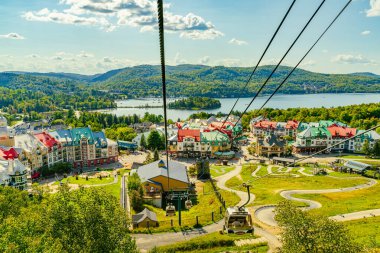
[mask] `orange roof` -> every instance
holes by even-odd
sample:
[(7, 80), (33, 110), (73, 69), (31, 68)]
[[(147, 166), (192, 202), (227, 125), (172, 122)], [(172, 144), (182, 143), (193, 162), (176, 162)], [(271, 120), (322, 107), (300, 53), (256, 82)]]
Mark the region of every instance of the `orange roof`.
[(288, 121), (285, 127), (287, 129), (297, 129), (299, 124), (299, 122), (295, 120), (292, 120)]
[(352, 128), (350, 128), (339, 126), (335, 124), (334, 124), (329, 127), (328, 126), (328, 130), (331, 134), (333, 138), (336, 137), (351, 137), (355, 135), (357, 130), (358, 129)]
[(264, 120), (262, 121), (258, 121), (260, 122), (255, 123), (254, 127), (257, 128), (276, 128), (277, 122)]
[(191, 137), (196, 139), (194, 140), (200, 142), (200, 130), (198, 129), (179, 129), (178, 132), (178, 141), (181, 142), (182, 142), (184, 137)]

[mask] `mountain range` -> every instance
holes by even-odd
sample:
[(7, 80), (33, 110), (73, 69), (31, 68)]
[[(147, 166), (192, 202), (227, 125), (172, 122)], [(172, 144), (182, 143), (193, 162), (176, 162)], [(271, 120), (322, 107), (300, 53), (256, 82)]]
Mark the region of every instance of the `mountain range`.
[[(6, 72), (0, 73), (0, 86), (12, 89), (25, 88), (32, 91), (42, 91), (48, 94), (55, 91), (68, 92), (74, 92), (79, 89), (99, 90), (124, 95), (131, 98), (136, 97), (161, 96), (161, 70), (159, 65), (140, 65), (121, 69), (112, 70), (102, 74), (86, 75), (67, 73)], [(253, 96), (260, 86), (270, 74), (274, 66), (269, 65), (259, 67), (245, 91), (243, 89), (253, 69), (248, 67), (234, 67), (195, 65), (185, 64), (187, 65), (167, 66), (167, 88), (169, 96), (174, 97), (192, 96), (221, 97)], [(372, 73), (330, 74), (317, 73), (301, 69), (297, 69), (279, 91), (279, 93), (292, 94), (323, 93), (380, 92), (380, 76)], [(292, 69), (286, 66), (280, 66), (268, 83), (262, 93), (266, 94), (271, 93)]]

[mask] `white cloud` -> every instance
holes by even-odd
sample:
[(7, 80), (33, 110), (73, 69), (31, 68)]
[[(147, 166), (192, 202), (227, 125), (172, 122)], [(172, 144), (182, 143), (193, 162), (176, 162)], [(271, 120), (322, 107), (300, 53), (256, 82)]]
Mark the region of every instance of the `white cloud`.
[(326, 49), (323, 49), (322, 52), (323, 53), (327, 53), (330, 52)]
[(380, 0), (370, 0), (370, 7), (372, 7), (368, 10), (366, 10), (367, 17), (371, 17), (380, 16)]
[(301, 65), (301, 67), (308, 67), (316, 65), (316, 61), (312, 60), (308, 60), (310, 61), (303, 62)]
[[(118, 27), (125, 25), (135, 27), (139, 27), (141, 32), (152, 31), (157, 29), (157, 7), (154, 0), (61, 0), (60, 3), (68, 7), (61, 12), (44, 8), (37, 12), (29, 11), (22, 15), (25, 19), (31, 21), (52, 22), (64, 24), (68, 24), (92, 26), (97, 26), (107, 31), (112, 31)], [(169, 32), (178, 32), (181, 37), (195, 39), (213, 39), (224, 35), (217, 30), (211, 22), (205, 20), (201, 17), (191, 13), (184, 16), (180, 15), (176, 15), (168, 11), (170, 4), (166, 4), (164, 13), (165, 29)]]
[(98, 26), (107, 31), (113, 31), (115, 28), (115, 26), (111, 24), (108, 20), (103, 17), (82, 17), (78, 16), (68, 13), (63, 12), (59, 12), (55, 10), (50, 11), (49, 9), (45, 8), (36, 12), (30, 11), (23, 14), (22, 17), (29, 21), (51, 22), (63, 24), (79, 25), (92, 26)]
[(246, 41), (235, 39), (237, 38), (233, 38), (227, 43), (232, 44), (234, 44), (239, 46), (243, 45), (247, 45), (248, 43)]
[(361, 32), (361, 35), (365, 35), (363, 36), (368, 35), (372, 32), (368, 30), (364, 30), (366, 31)]
[(40, 58), (40, 56), (36, 54), (31, 54), (25, 57), (35, 59), (37, 58)]
[(223, 59), (217, 62), (217, 65), (220, 65), (228, 67), (235, 67), (242, 66), (242, 63), (240, 59), (226, 58), (227, 59)]
[(76, 55), (81, 58), (90, 58), (94, 57), (94, 55), (90, 53), (84, 52), (86, 51), (81, 51), (80, 54)]
[(0, 38), (11, 39), (21, 40), (25, 39), (25, 38), (17, 33), (8, 33), (10, 34), (0, 35)]
[(360, 54), (356, 55), (346, 54), (340, 54), (332, 58), (332, 62), (340, 63), (345, 64), (370, 64), (377, 65), (377, 62), (374, 60), (369, 59), (365, 57)]
[(177, 65), (182, 64), (186, 64), (187, 62), (186, 60), (181, 57), (180, 53), (177, 52), (174, 58), (174, 64)]
[(202, 57), (200, 60), (199, 58), (199, 63), (205, 65), (209, 63), (210, 61), (210, 57), (209, 56), (206, 56)]

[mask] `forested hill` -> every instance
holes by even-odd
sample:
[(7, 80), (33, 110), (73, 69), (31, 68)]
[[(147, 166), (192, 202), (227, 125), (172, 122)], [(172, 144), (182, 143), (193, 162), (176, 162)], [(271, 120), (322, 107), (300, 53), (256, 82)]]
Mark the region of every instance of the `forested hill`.
[[(0, 73), (0, 86), (12, 88), (28, 85), (28, 89), (41, 89), (41, 80), (51, 86), (55, 86), (64, 90), (68, 88), (72, 91), (78, 86), (82, 89), (102, 90), (124, 94), (130, 97), (161, 96), (161, 75), (159, 66), (148, 65), (137, 66), (114, 70), (101, 74), (88, 76), (75, 74), (59, 73)], [(275, 66), (265, 66), (259, 67), (246, 92), (242, 89), (253, 68), (215, 66), (211, 67), (202, 65), (179, 65), (167, 67), (167, 87), (169, 96), (176, 97), (191, 96), (214, 97), (225, 97), (252, 96), (258, 88), (265, 80)], [(380, 92), (380, 76), (370, 73), (336, 74), (324, 74), (298, 69), (293, 74), (279, 92), (287, 94), (326, 93)], [(290, 67), (281, 66), (277, 71), (263, 92), (268, 93), (272, 92), (276, 87), (290, 71)]]

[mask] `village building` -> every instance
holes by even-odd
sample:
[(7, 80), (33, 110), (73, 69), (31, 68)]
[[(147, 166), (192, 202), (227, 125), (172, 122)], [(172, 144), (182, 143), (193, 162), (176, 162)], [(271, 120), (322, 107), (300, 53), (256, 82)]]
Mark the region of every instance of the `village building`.
[(13, 148), (6, 149), (4, 148), (0, 148), (0, 186), (10, 186), (22, 190), (28, 189), (28, 171), (26, 167), (18, 159), (18, 152)]
[(44, 145), (47, 150), (47, 155), (43, 158), (45, 165), (47, 162), (47, 166), (50, 167), (57, 163), (62, 162), (62, 148), (61, 143), (60, 143), (54, 138), (46, 132), (41, 133), (33, 135)]
[(369, 145), (370, 148), (372, 149), (374, 145), (377, 141), (380, 141), (380, 134), (373, 130), (368, 132), (361, 135), (358, 134), (360, 134), (364, 132), (364, 130), (357, 130), (357, 133), (355, 133), (360, 136), (355, 137), (354, 144), (354, 152), (361, 153), (363, 150), (363, 145), (365, 141), (368, 141)]
[(296, 140), (293, 144), (293, 152), (295, 153), (314, 152), (322, 150), (328, 147), (332, 142), (332, 137), (330, 132), (324, 127), (310, 127), (298, 134), (297, 135)]
[(118, 146), (116, 142), (106, 138), (104, 132), (94, 132), (88, 127), (81, 128), (77, 128), (65, 130), (59, 130), (49, 133), (61, 143), (63, 147), (62, 156), (62, 161), (72, 163), (74, 168), (92, 167), (99, 165), (113, 163), (118, 161)]
[(144, 199), (149, 202), (158, 207), (162, 207), (163, 196), (170, 191), (177, 192), (183, 192), (188, 191), (190, 186), (190, 182), (187, 174), (187, 170), (186, 166), (181, 163), (174, 161), (169, 161), (169, 174), (166, 163), (162, 160), (159, 160), (146, 165), (144, 165), (135, 170), (132, 170), (131, 173), (137, 173), (141, 180), (144, 190)]
[(229, 152), (231, 149), (231, 143), (229, 138), (226, 134), (216, 131), (212, 131), (214, 132), (202, 132), (201, 135), (201, 156), (204, 157), (215, 157), (215, 153), (220, 152)]
[[(354, 128), (350, 128), (343, 126), (337, 125), (339, 124), (334, 123), (327, 128), (330, 133), (332, 137), (332, 140), (331, 145), (337, 144), (341, 142), (346, 139), (350, 138), (356, 135), (356, 129)], [(345, 142), (331, 148), (331, 151), (346, 151), (351, 152), (355, 151), (354, 139), (352, 139)]]
[(256, 144), (256, 154), (260, 156), (270, 157), (273, 156), (281, 156), (285, 154), (286, 143), (274, 134), (270, 134), (268, 135), (267, 135), (263, 138), (258, 138)]
[(158, 222), (156, 213), (153, 212), (146, 208), (144, 210), (139, 213), (132, 215), (132, 222), (133, 228), (143, 228), (158, 227), (159, 223)]
[(14, 146), (15, 142), (14, 141), (14, 136), (15, 134), (14, 129), (8, 126), (8, 123), (6, 118), (0, 115), (0, 146), (5, 146), (10, 147)]
[(367, 170), (371, 169), (371, 165), (357, 161), (350, 160), (344, 163), (344, 167), (347, 171), (347, 172), (360, 174), (364, 174), (366, 170)]
[(176, 152), (179, 157), (200, 157), (201, 155), (201, 142), (200, 144), (201, 136), (200, 138), (201, 133), (199, 129), (180, 129), (178, 130), (177, 141), (177, 147)]
[(20, 153), (20, 161), (32, 170), (38, 169), (44, 166), (48, 166), (48, 158), (47, 160), (48, 152), (48, 148), (41, 143), (31, 132), (26, 134), (18, 135), (15, 136), (15, 147), (21, 150), (22, 156)]

